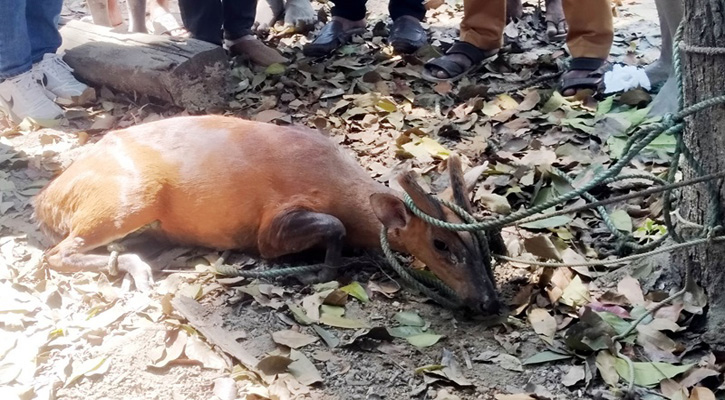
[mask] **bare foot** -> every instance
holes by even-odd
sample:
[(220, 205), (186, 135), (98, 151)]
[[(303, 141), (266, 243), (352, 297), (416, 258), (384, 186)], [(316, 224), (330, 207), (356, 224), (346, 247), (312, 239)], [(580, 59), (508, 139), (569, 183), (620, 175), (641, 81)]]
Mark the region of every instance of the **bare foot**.
[[(442, 56), (459, 65), (464, 68), (462, 69), (467, 69), (471, 67), (472, 61), (466, 56), (462, 54), (447, 54)], [(443, 69), (439, 68), (435, 66), (430, 67), (431, 75), (439, 79), (447, 79), (452, 77)]]
[(547, 28), (547, 37), (552, 41), (564, 40), (568, 32), (568, 28), (562, 6), (562, 0), (546, 0), (546, 13), (545, 17)]
[(678, 99), (676, 79), (674, 76), (668, 78), (652, 102), (650, 110), (648, 114), (650, 116), (662, 116), (666, 114), (676, 112), (678, 108)]
[(669, 78), (672, 71), (672, 64), (669, 62), (661, 58), (645, 67), (645, 71), (652, 85), (656, 85), (661, 83), (665, 81)]
[[(587, 78), (592, 71), (580, 70), (569, 70), (562, 75), (561, 80), (564, 81), (568, 79)], [(565, 89), (561, 94), (566, 97), (575, 95), (579, 89), (574, 88)]]
[(309, 0), (287, 0), (285, 6), (285, 23), (299, 29), (305, 29), (310, 27), (316, 23), (318, 19), (316, 14)]
[(507, 0), (506, 8), (507, 20), (508, 21), (515, 19), (521, 18), (523, 14), (523, 9), (522, 0)]
[(258, 0), (257, 4), (255, 22), (255, 29), (259, 31), (265, 31), (275, 24), (275, 23), (279, 18), (284, 10), (284, 0)]
[(253, 35), (245, 35), (247, 36), (231, 41), (226, 41), (226, 44), (232, 54), (239, 55), (243, 55), (247, 57), (256, 64), (262, 66), (268, 66), (277, 63), (283, 64), (290, 61), (274, 49), (267, 46), (261, 41)]

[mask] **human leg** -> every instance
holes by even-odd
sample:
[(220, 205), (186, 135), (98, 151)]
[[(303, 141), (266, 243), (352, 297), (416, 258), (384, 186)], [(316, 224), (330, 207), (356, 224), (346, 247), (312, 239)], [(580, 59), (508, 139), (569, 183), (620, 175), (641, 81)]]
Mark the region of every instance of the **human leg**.
[(460, 27), (460, 42), (451, 47), (446, 55), (432, 60), (426, 63), (424, 77), (433, 80), (454, 80), (463, 76), (475, 67), (494, 58), (502, 44), (502, 36), (506, 18), (506, 0), (464, 0), (464, 15)]
[(603, 70), (613, 42), (613, 25), (610, 0), (563, 0), (563, 8), (569, 29), (567, 37), (567, 45), (573, 59), (568, 71), (562, 75), (560, 89), (564, 95), (574, 95), (578, 89), (589, 89), (598, 90), (603, 82)]

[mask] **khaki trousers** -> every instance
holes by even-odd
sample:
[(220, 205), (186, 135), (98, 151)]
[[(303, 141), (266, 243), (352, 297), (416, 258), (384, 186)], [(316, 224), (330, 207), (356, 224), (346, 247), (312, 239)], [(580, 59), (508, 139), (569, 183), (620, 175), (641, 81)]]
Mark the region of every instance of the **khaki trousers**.
[[(572, 57), (588, 57), (604, 59), (608, 57), (613, 40), (613, 25), (610, 0), (562, 0), (564, 12), (569, 29), (567, 37), (567, 44), (571, 53)], [(502, 47), (502, 38), (506, 17), (506, 0), (464, 0), (464, 16), (460, 26), (460, 40), (467, 42), (483, 49), (494, 49)]]

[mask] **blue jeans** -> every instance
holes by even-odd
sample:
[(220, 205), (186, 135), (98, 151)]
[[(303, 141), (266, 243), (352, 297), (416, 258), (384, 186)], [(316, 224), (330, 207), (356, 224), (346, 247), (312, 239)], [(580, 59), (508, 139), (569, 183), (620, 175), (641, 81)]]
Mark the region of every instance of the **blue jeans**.
[(32, 64), (42, 60), (44, 53), (55, 53), (61, 44), (61, 37), (58, 28), (58, 22), (62, 6), (62, 0), (0, 0), (0, 47), (0, 81), (23, 73), (32, 69)]

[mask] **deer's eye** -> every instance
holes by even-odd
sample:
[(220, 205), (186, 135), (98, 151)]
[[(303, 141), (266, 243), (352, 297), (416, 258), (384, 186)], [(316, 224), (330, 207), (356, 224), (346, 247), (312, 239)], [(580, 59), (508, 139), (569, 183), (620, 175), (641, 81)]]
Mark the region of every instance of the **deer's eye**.
[(440, 240), (436, 239), (434, 239), (433, 244), (435, 248), (439, 251), (444, 252), (448, 252), (449, 250), (448, 245), (444, 242)]

